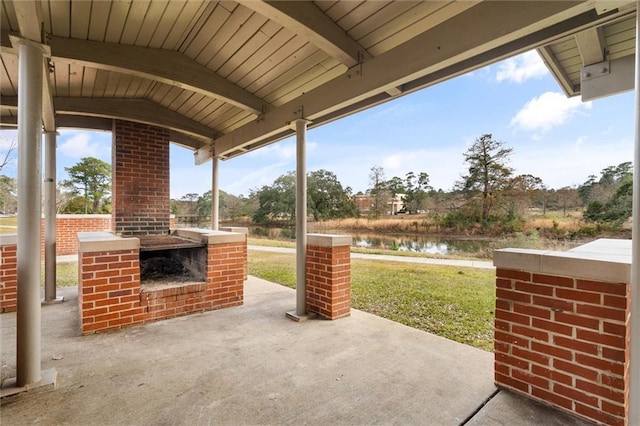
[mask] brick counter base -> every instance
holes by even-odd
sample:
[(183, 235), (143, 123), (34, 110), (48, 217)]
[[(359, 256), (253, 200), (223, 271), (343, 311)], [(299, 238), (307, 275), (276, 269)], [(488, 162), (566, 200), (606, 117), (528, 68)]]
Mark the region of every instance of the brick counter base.
[(4, 235), (0, 237), (0, 312), (15, 312), (17, 308), (17, 235), (12, 234), (10, 235)]
[(496, 384), (558, 407), (594, 421), (610, 425), (627, 425), (625, 414), (628, 409), (628, 391), (630, 286), (625, 284), (588, 280), (558, 275), (550, 275), (518, 270), (511, 270), (498, 267), (497, 272), (496, 289), (495, 338), (495, 378)]
[(308, 234), (306, 257), (306, 295), (307, 311), (321, 316), (328, 319), (336, 319), (350, 315), (351, 302), (350, 253), (351, 238), (343, 236), (312, 234)]
[(244, 256), (246, 243), (243, 235), (226, 233), (229, 235), (208, 235), (206, 281), (173, 286), (148, 286), (140, 284), (139, 243), (138, 238), (122, 238), (114, 237), (106, 239), (112, 247), (128, 247), (123, 250), (92, 251), (103, 242), (104, 238), (85, 242), (94, 246), (87, 250), (80, 241), (79, 266), (79, 282), (78, 297), (81, 315), (81, 332), (86, 334), (171, 318), (192, 313), (237, 306), (243, 304)]

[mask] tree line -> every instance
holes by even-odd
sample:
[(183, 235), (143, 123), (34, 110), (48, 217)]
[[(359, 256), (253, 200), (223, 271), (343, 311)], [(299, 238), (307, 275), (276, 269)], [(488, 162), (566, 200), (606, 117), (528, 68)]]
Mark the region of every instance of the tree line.
[[(632, 191), (632, 164), (627, 162), (605, 168), (597, 175), (591, 175), (581, 186), (556, 189), (547, 188), (541, 178), (528, 174), (516, 174), (509, 162), (513, 149), (494, 139), (491, 134), (483, 134), (463, 154), (466, 170), (450, 191), (435, 190), (430, 184), (430, 175), (424, 171), (410, 171), (403, 176), (386, 177), (383, 167), (373, 166), (369, 174), (369, 187), (363, 192), (353, 193), (352, 188), (343, 186), (333, 172), (322, 169), (309, 172), (307, 176), (307, 212), (315, 221), (362, 216), (381, 218), (391, 213), (406, 214), (426, 214), (447, 227), (462, 229), (477, 227), (510, 232), (521, 226), (526, 211), (533, 208), (545, 213), (550, 209), (562, 211), (564, 215), (581, 208), (586, 222), (615, 228), (621, 226), (631, 215)], [(277, 177), (272, 184), (251, 190), (247, 196), (237, 196), (220, 191), (220, 219), (238, 220), (245, 217), (257, 224), (293, 224), (295, 220), (296, 174), (292, 171)], [(69, 177), (58, 184), (57, 205), (59, 213), (109, 213), (111, 209), (111, 168), (109, 164), (93, 157), (85, 157), (72, 167), (65, 168)], [(190, 193), (171, 201), (171, 213), (195, 220), (211, 216), (211, 190), (203, 194)], [(16, 179), (0, 174), (0, 210), (15, 211), (17, 206)], [(402, 202), (399, 212), (389, 208), (393, 200)], [(0, 157), (0, 173), (8, 161), (9, 154)]]

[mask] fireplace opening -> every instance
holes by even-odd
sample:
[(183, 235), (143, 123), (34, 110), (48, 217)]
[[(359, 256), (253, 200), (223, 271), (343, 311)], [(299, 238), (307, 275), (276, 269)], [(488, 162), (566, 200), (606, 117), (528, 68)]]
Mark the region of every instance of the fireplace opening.
[(140, 269), (141, 285), (161, 284), (165, 285), (190, 283), (191, 282), (206, 282), (207, 247), (201, 243), (170, 236), (148, 236), (141, 237), (140, 254)]

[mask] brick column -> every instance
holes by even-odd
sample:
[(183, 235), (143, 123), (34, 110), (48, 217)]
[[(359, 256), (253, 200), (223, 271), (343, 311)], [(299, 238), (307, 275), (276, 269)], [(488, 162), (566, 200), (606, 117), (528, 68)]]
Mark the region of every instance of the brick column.
[(86, 334), (146, 322), (146, 307), (141, 305), (140, 294), (139, 240), (135, 238), (119, 238), (107, 233), (79, 233), (78, 301), (81, 320), (81, 333)]
[(245, 236), (245, 240), (243, 256), (244, 260), (243, 269), (244, 275), (244, 279), (246, 282), (248, 275), (248, 258), (247, 241), (249, 230), (245, 227), (222, 227), (218, 230), (226, 232), (233, 232), (242, 234)]
[(351, 282), (350, 277), (350, 256), (351, 236), (308, 234), (307, 239), (306, 266), (306, 289), (307, 311), (332, 320), (350, 315)]
[(545, 402), (593, 421), (613, 425), (626, 425), (629, 381), (630, 245), (628, 259), (612, 246), (611, 240), (601, 240), (570, 253), (509, 249), (496, 251), (493, 258), (497, 268), (495, 330), (495, 384)]
[(246, 238), (244, 234), (219, 231), (207, 231), (206, 238), (208, 245), (207, 270), (207, 297), (205, 302), (210, 309), (216, 309), (242, 305), (244, 293), (244, 270), (246, 262)]
[(13, 234), (0, 235), (0, 312), (15, 312), (17, 308), (17, 235)]
[(168, 130), (148, 125), (119, 120), (114, 120), (113, 131), (112, 170), (112, 202), (115, 232), (127, 236), (159, 234), (168, 234), (170, 226), (169, 135)]

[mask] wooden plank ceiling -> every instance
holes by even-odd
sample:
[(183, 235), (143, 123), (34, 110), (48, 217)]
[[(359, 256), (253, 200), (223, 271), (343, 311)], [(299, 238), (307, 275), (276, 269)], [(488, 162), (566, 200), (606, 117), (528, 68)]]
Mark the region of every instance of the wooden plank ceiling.
[(575, 57), (575, 34), (602, 26), (611, 56), (628, 54), (636, 48), (627, 38), (635, 10), (631, 7), (602, 9), (598, 1), (495, 2), (491, 1), (271, 1), (138, 0), (134, 1), (1, 0), (0, 86), (2, 126), (16, 126), (18, 69), (16, 37), (40, 41), (50, 46), (48, 90), (51, 104), (50, 114), (45, 113), (44, 125), (111, 129), (112, 119), (125, 119), (167, 127), (174, 142), (196, 150), (201, 161), (214, 155), (224, 160), (293, 134), (289, 124), (297, 118), (310, 119), (313, 127), (420, 89), (490, 63), (533, 48), (549, 50), (571, 80), (579, 64)]

